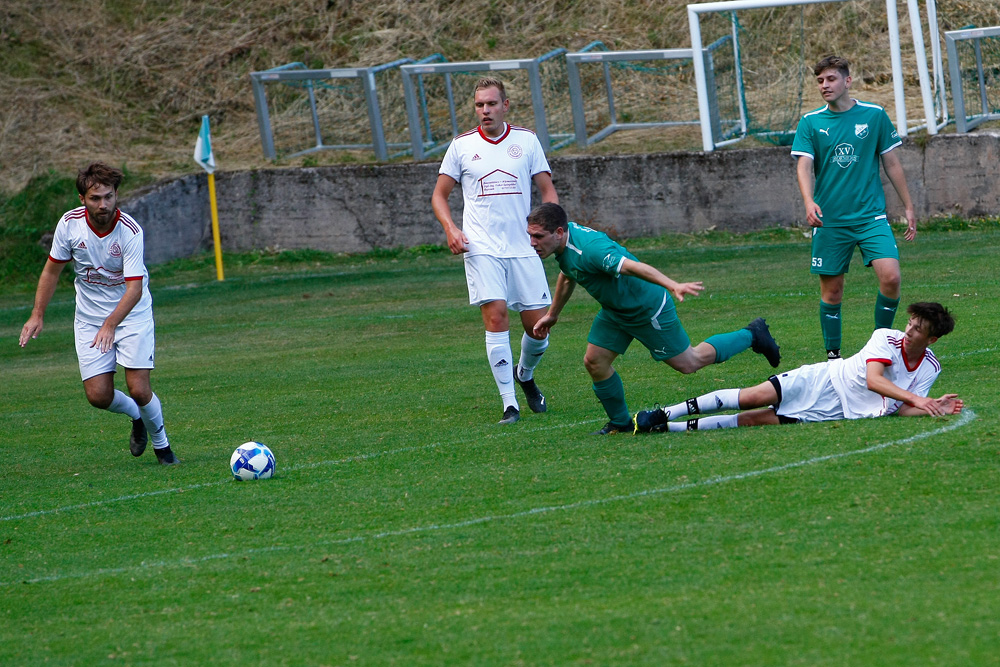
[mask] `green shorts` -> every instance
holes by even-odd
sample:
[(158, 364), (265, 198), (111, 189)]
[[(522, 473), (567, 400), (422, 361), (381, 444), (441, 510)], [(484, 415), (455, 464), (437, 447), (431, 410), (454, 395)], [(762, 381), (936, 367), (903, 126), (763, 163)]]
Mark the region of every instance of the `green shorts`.
[(672, 302), (668, 301), (667, 305), (651, 320), (642, 324), (633, 324), (623, 323), (603, 309), (596, 315), (587, 338), (588, 342), (596, 346), (621, 354), (625, 353), (634, 338), (639, 340), (649, 351), (655, 361), (664, 361), (684, 352), (690, 345), (690, 340), (679, 320)]
[(878, 219), (867, 222), (843, 226), (828, 226), (813, 228), (812, 245), (811, 273), (823, 275), (840, 275), (848, 273), (855, 246), (860, 247), (864, 266), (870, 266), (873, 260), (885, 258), (899, 259), (897, 246), (887, 219)]

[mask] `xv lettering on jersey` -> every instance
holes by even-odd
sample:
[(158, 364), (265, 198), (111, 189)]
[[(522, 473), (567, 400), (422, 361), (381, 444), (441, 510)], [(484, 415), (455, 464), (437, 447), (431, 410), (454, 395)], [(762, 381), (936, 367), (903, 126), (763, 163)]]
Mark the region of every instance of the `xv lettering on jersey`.
[(845, 142), (840, 144), (835, 147), (833, 155), (830, 160), (842, 168), (846, 168), (857, 162), (859, 158), (855, 153), (854, 145)]

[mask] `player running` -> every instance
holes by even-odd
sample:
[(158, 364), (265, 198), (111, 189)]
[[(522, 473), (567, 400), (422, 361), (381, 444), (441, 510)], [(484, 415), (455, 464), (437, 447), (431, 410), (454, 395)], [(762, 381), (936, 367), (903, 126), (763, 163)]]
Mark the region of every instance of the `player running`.
[(528, 232), (532, 246), (542, 259), (554, 254), (561, 270), (550, 309), (535, 325), (536, 334), (549, 334), (578, 282), (602, 305), (590, 329), (584, 364), (593, 381), (593, 387), (609, 418), (608, 423), (595, 434), (607, 434), (633, 431), (631, 414), (628, 410), (622, 380), (611, 364), (626, 351), (633, 339), (638, 339), (650, 352), (652, 357), (685, 374), (693, 373), (709, 364), (720, 363), (749, 348), (765, 356), (772, 367), (780, 365), (780, 352), (763, 319), (758, 318), (742, 329), (713, 336), (693, 347), (677, 315), (671, 294), (680, 302), (686, 296), (696, 296), (704, 289), (701, 282), (677, 283), (653, 267), (642, 262), (603, 233), (568, 221), (565, 211), (558, 204), (546, 203), (535, 208), (528, 217)]
[(807, 223), (813, 227), (811, 273), (819, 275), (821, 291), (819, 310), (822, 333), (828, 359), (839, 358), (842, 338), (841, 306), (845, 279), (856, 246), (860, 247), (864, 264), (874, 269), (879, 285), (875, 306), (875, 329), (891, 327), (899, 302), (901, 281), (898, 250), (887, 220), (885, 197), (879, 171), (879, 160), (905, 208), (908, 226), (903, 238), (911, 242), (917, 233), (914, 212), (901, 162), (894, 149), (902, 143), (883, 107), (850, 98), (851, 79), (847, 59), (829, 55), (814, 67), (819, 90), (827, 105), (804, 115), (797, 128), (791, 151), (792, 156), (797, 158), (797, 180), (804, 203)]
[[(76, 185), (82, 206), (64, 214), (56, 227), (49, 256), (39, 279), (33, 310), (20, 335), (19, 343), (22, 348), (42, 331), (44, 314), (57, 286), (59, 277), (66, 263), (73, 261), (76, 294), (75, 337), (79, 366), (87, 399), (95, 407), (131, 417), (130, 453), (137, 457), (142, 455), (150, 438), (158, 461), (167, 466), (178, 462), (167, 440), (160, 400), (151, 389), (150, 373), (154, 365), (155, 346), (151, 296), (148, 287), (148, 273), (144, 264), (143, 231), (133, 218), (118, 209), (118, 189), (123, 179), (123, 172), (97, 161), (78, 174)], [(124, 366), (129, 396), (113, 387), (117, 363)]]
[[(924, 302), (911, 304), (907, 310), (910, 316), (905, 332), (891, 329), (877, 329), (861, 351), (849, 358), (808, 365), (770, 377), (767, 381), (751, 388), (718, 390), (668, 407), (638, 412), (633, 421), (636, 433), (695, 430), (867, 418), (896, 414), (907, 416), (959, 414), (965, 405), (956, 394), (945, 394), (935, 400), (927, 397), (942, 367), (928, 346), (954, 329), (954, 318), (940, 303)], [(671, 421), (694, 415), (701, 415), (727, 410), (743, 410), (764, 407), (736, 414), (703, 417), (686, 421)]]

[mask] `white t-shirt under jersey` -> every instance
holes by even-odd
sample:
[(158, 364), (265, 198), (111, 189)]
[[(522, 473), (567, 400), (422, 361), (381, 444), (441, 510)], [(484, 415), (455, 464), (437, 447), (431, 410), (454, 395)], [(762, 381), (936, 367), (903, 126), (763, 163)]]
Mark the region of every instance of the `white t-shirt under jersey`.
[(505, 130), (496, 140), (484, 134), (479, 127), (456, 137), (447, 150), (439, 171), (461, 184), (464, 202), (462, 229), (469, 240), (469, 255), (485, 254), (496, 257), (536, 257), (526, 230), (526, 219), (531, 209), (532, 177), (537, 174), (551, 171), (534, 131), (505, 123)]
[(892, 329), (877, 329), (862, 350), (849, 358), (826, 362), (829, 368), (831, 381), (840, 398), (846, 419), (874, 417), (895, 413), (903, 402), (881, 396), (867, 388), (867, 363), (872, 360), (885, 364), (884, 376), (896, 386), (926, 398), (941, 371), (941, 366), (929, 347), (919, 359), (908, 359), (903, 348), (904, 332)]
[(91, 227), (85, 208), (81, 206), (64, 214), (56, 227), (49, 256), (53, 262), (64, 263), (72, 260), (75, 274), (76, 304), (76, 316), (79, 320), (100, 326), (125, 295), (126, 281), (142, 280), (142, 297), (122, 322), (132, 324), (152, 319), (152, 301), (148, 286), (148, 273), (144, 263), (144, 245), (142, 228), (128, 215), (117, 210), (114, 226), (101, 236)]

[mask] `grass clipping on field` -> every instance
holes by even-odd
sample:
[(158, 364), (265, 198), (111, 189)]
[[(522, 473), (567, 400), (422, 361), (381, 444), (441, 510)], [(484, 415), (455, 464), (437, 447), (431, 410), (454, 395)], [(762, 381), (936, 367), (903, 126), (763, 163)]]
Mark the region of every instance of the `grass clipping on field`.
[[(597, 39), (613, 50), (680, 48), (690, 44), (685, 3), (593, 1), (519, 0), (503, 3), (326, 0), (309, 2), (282, 1), (214, 4), (187, 0), (130, 3), (99, 0), (48, 3), (8, 0), (0, 12), (0, 82), (6, 99), (0, 110), (0, 190), (17, 191), (34, 173), (51, 168), (71, 173), (95, 157), (127, 166), (149, 179), (196, 171), (190, 156), (201, 115), (211, 114), (216, 158), (224, 170), (264, 166), (248, 73), (298, 61), (309, 67), (367, 66), (440, 53), (451, 62), (536, 57), (561, 46), (574, 51)], [(874, 101), (891, 100), (890, 65), (882, 0), (852, 1), (757, 13), (760, 30), (789, 31), (783, 12), (801, 13), (808, 32), (802, 57), (807, 64), (830, 52), (845, 54), (857, 64), (856, 85), (871, 87)], [(940, 30), (1000, 24), (1000, 0), (941, 0), (938, 4)], [(652, 105), (663, 96), (654, 81), (633, 94)], [(398, 108), (385, 110), (387, 126), (405, 127), (405, 112)], [(904, 8), (900, 10), (901, 29), (908, 44), (909, 23)], [(775, 45), (786, 37), (775, 34)], [(643, 149), (643, 143), (623, 149)]]

